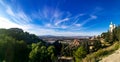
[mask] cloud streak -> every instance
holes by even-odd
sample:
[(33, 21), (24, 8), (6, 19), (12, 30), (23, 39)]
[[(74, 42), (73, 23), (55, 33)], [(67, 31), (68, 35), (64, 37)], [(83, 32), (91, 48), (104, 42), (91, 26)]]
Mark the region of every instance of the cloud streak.
[(63, 22), (70, 20), (68, 19), (70, 18), (66, 18), (62, 20), (58, 20), (55, 24), (57, 26)]
[[(21, 28), (25, 30), (26, 31), (30, 31), (28, 32), (33, 33), (39, 35), (52, 35), (65, 36), (77, 36), (82, 35), (86, 36), (89, 35), (93, 35), (94, 34), (95, 35), (101, 33), (99, 32), (88, 32), (90, 33), (86, 32), (81, 32), (83, 31), (79, 32), (75, 32), (67, 31), (68, 32), (60, 31), (54, 31), (56, 30), (42, 28), (38, 26), (32, 25), (26, 25), (22, 26), (10, 21), (11, 20), (5, 19), (7, 18), (0, 17), (0, 28), (8, 28), (6, 29), (11, 28), (15, 28), (13, 27), (17, 28), (15, 27), (20, 28)], [(41, 28), (39, 29), (35, 29), (37, 28)], [(36, 28), (34, 28), (35, 26)], [(4, 22), (3, 23), (3, 21), (4, 21)], [(1, 22), (2, 22), (2, 23), (1, 24)], [(6, 25), (7, 25), (7, 26), (6, 27)]]
[[(26, 31), (30, 31), (28, 32), (33, 33), (39, 35), (58, 35), (62, 36), (66, 35), (70, 36), (77, 35), (75, 36), (82, 35), (90, 35), (94, 33), (92, 32), (89, 33), (91, 34), (85, 34), (89, 32), (83, 32), (82, 29), (84, 29), (87, 27), (82, 27), (86, 24), (92, 20), (97, 19), (97, 16), (92, 14), (87, 15), (88, 14), (83, 13), (77, 14), (79, 15), (74, 15), (74, 16), (68, 11), (60, 11), (59, 9), (55, 8), (56, 9), (49, 7), (45, 7), (37, 12), (33, 13), (31, 13), (31, 15), (26, 14), (22, 9), (23, 8), (17, 7), (18, 8), (13, 8), (8, 4), (5, 3), (4, 0), (0, 0), (0, 3), (3, 7), (4, 8), (7, 15), (8, 16), (10, 17), (0, 17), (0, 28), (11, 28), (15, 27), (24, 29)], [(43, 25), (38, 25), (40, 24), (37, 25), (31, 22), (36, 21), (32, 19), (39, 19), (39, 22), (43, 23)], [(89, 16), (91, 17), (87, 18), (86, 19), (81, 21), (81, 18), (85, 16), (85, 15)], [(93, 34), (95, 34), (99, 33), (100, 32), (96, 32), (96, 33)], [(62, 30), (67, 30), (65, 31), (60, 31)], [(77, 31), (74, 31), (75, 30)], [(75, 32), (72, 32), (73, 31)]]
[(19, 24), (22, 23), (22, 24), (26, 24), (32, 21), (33, 20), (29, 17), (27, 16), (29, 15), (25, 14), (23, 10), (22, 10), (18, 7), (19, 8), (14, 8), (14, 12), (13, 10), (10, 6), (10, 5), (7, 4), (3, 1), (5, 0), (0, 0), (0, 4), (2, 4), (2, 5), (5, 9), (6, 12), (13, 21)]
[(85, 20), (83, 20), (85, 21), (81, 23), (81, 27), (82, 26), (94, 19), (97, 19), (97, 16), (93, 15), (90, 15), (90, 18), (89, 18)]

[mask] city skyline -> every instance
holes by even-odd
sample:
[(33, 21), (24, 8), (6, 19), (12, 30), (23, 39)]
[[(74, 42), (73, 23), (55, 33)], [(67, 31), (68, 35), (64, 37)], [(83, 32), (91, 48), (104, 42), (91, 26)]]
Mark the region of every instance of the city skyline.
[(31, 33), (38, 35), (47, 35), (64, 36), (89, 36), (98, 35), (109, 30), (109, 26), (110, 22), (112, 22), (117, 25), (119, 25), (120, 23), (120, 0), (0, 0), (0, 28), (20, 28)]

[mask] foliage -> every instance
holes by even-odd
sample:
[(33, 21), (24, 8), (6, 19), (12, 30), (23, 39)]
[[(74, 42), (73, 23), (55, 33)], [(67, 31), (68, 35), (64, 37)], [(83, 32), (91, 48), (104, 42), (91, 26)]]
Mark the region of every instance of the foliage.
[(105, 32), (101, 34), (103, 39), (105, 39), (105, 41), (110, 43), (111, 44), (115, 42), (113, 41), (120, 41), (120, 26), (117, 26), (114, 30), (113, 28), (113, 32), (108, 32), (110, 31), (106, 32)]
[(113, 52), (119, 48), (120, 47), (119, 43), (120, 44), (119, 42), (114, 43), (112, 46), (102, 49), (98, 50), (98, 51), (91, 54), (88, 54), (83, 60), (83, 62), (94, 62), (99, 61), (102, 57), (112, 53)]
[(80, 47), (76, 50), (74, 54), (75, 60), (76, 62), (80, 62), (82, 58), (84, 58), (85, 57), (87, 53), (83, 47), (82, 46)]
[(101, 48), (101, 44), (100, 40), (96, 40), (94, 41), (95, 51), (96, 51), (100, 49)]
[(62, 48), (62, 44), (60, 43), (59, 42), (58, 40), (54, 42), (53, 45), (55, 47), (55, 51), (56, 51), (55, 55), (60, 55), (61, 53)]
[(48, 49), (45, 45), (44, 47), (41, 43), (35, 43), (37, 44), (33, 43), (32, 46), (32, 50), (29, 55), (30, 61), (31, 62), (54, 62), (56, 59), (56, 57), (54, 53), (55, 53), (55, 49), (54, 46), (49, 46)]
[[(27, 44), (23, 41), (16, 41), (16, 40), (12, 38), (7, 36), (1, 35), (0, 38), (0, 62), (4, 60), (4, 61), (9, 62), (27, 62), (28, 60), (28, 56), (27, 58), (29, 50), (27, 48)], [(25, 61), (22, 61), (23, 60)]]
[(114, 35), (116, 36), (113, 38), (116, 38), (116, 40), (120, 41), (120, 26), (116, 27), (114, 31), (116, 33)]
[(7, 62), (29, 62), (27, 61), (34, 62), (54, 62), (56, 59), (56, 57), (54, 53), (55, 53), (55, 49), (54, 46), (50, 46), (46, 47), (45, 42), (44, 42), (36, 36), (34, 34), (30, 34), (26, 32), (25, 33), (22, 29), (16, 28), (12, 28), (10, 29), (0, 29), (0, 62), (4, 62), (2, 61)]
[[(119, 48), (119, 43), (115, 41), (120, 41), (120, 26), (118, 26), (112, 31), (114, 32), (108, 32), (110, 31), (101, 34), (102, 38), (108, 43), (110, 43), (112, 46), (108, 47), (109, 48), (100, 49), (101, 47), (101, 43), (98, 39), (100, 39), (100, 35), (99, 38), (96, 40), (94, 40), (93, 46), (95, 47), (94, 50), (94, 51), (98, 51), (91, 54), (88, 53), (90, 53), (89, 46), (90, 46), (89, 44), (89, 40), (84, 41), (86, 42), (82, 42), (81, 41), (80, 46), (74, 47), (70, 45), (66, 44), (60, 44), (58, 40), (52, 44), (50, 45), (46, 45), (45, 42), (40, 39), (36, 35), (32, 34), (27, 33), (29, 32), (24, 32), (23, 30), (18, 28), (4, 29), (0, 29), (0, 62), (30, 62), (56, 62), (57, 58), (57, 56), (61, 56), (59, 55), (66, 56), (70, 56), (74, 57), (76, 62), (78, 62), (82, 61), (83, 58), (83, 61), (84, 62), (93, 62), (97, 61), (102, 57), (107, 55), (111, 53)], [(89, 54), (86, 56), (88, 57), (84, 58), (86, 55), (86, 54)], [(113, 46), (112, 44), (114, 43), (114, 45)]]
[(8, 29), (0, 29), (0, 34), (3, 35), (11, 37), (15, 39), (16, 40), (21, 41), (22, 40), (26, 42), (27, 43), (32, 43), (39, 42), (39, 41), (43, 42), (43, 41), (33, 34), (29, 34), (28, 32), (24, 32), (22, 29), (16, 28), (12, 28)]
[(70, 47), (69, 44), (62, 44), (61, 52), (61, 56), (72, 56), (73, 54), (73, 48)]
[(108, 31), (109, 32), (103, 33), (101, 34), (103, 38), (104, 38), (106, 42), (112, 43), (113, 42), (113, 38), (111, 37), (113, 37), (112, 33)]
[(89, 44), (88, 46), (89, 42), (89, 41), (86, 40), (82, 42), (81, 43), (80, 47), (81, 45), (85, 50), (87, 53), (88, 55), (90, 53), (89, 48)]
[(57, 58), (55, 54), (56, 53), (55, 48), (54, 46), (50, 46), (47, 48), (48, 54), (47, 52), (48, 55), (52, 61), (52, 62), (56, 61), (56, 57)]

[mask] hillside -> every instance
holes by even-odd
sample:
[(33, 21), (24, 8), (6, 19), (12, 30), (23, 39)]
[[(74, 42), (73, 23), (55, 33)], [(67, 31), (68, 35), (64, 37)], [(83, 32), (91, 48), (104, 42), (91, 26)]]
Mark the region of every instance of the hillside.
[(112, 54), (102, 59), (100, 62), (120, 62), (120, 48)]
[(27, 32), (24, 32), (22, 29), (18, 28), (12, 28), (8, 29), (0, 29), (0, 36), (5, 36), (3, 37), (8, 36), (14, 38), (16, 40), (21, 41), (22, 40), (26, 42), (27, 43), (31, 44), (32, 43), (36, 43), (41, 41), (42, 42), (43, 42), (42, 39), (41, 39), (34, 34), (31, 34)]

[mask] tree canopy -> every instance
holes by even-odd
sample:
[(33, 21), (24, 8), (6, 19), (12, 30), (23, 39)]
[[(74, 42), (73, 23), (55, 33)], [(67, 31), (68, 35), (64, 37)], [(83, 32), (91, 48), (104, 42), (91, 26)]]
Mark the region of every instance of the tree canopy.
[(26, 42), (27, 43), (35, 43), (40, 41), (43, 42), (42, 39), (41, 39), (35, 35), (33, 34), (29, 34), (28, 32), (24, 32), (22, 29), (16, 28), (11, 28), (9, 29), (0, 29), (0, 35), (3, 35), (11, 37), (15, 39), (16, 40), (21, 41), (22, 40)]

